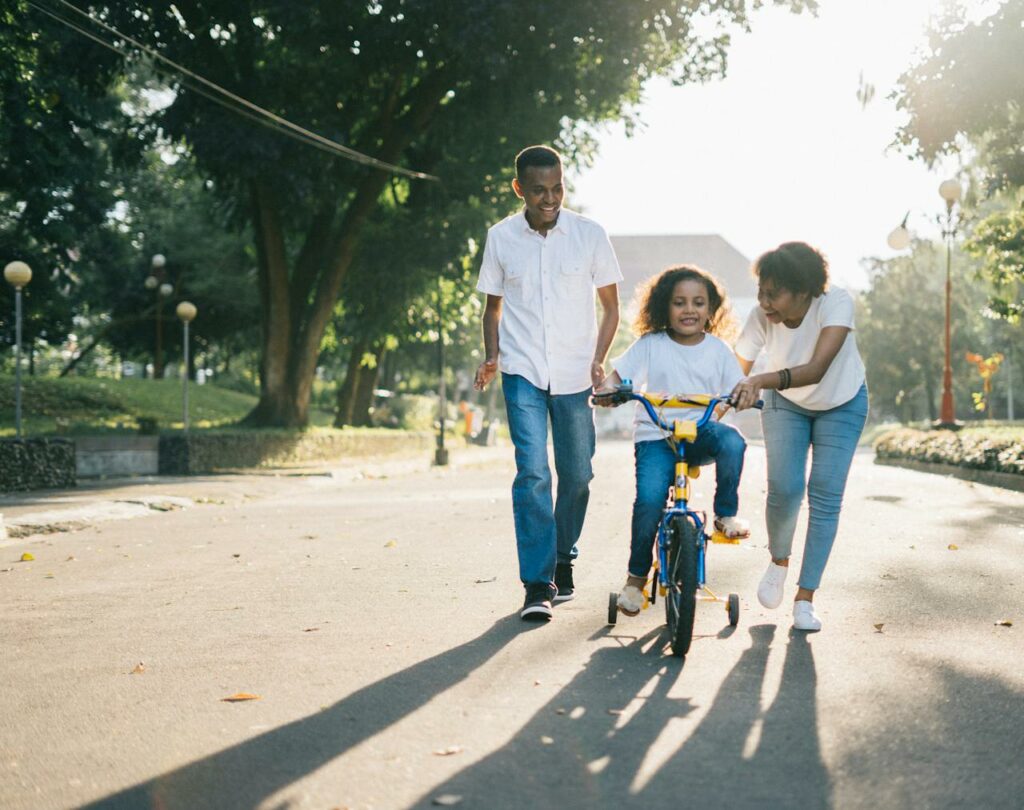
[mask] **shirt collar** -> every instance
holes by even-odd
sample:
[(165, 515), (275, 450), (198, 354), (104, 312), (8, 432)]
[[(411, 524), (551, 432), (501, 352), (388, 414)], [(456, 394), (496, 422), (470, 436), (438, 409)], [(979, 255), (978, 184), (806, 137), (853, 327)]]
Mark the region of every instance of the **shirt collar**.
[[(570, 217), (566, 215), (566, 210), (563, 206), (560, 210), (558, 219), (555, 225), (549, 232), (557, 232), (563, 234), (567, 234), (569, 230), (569, 223)], [(536, 232), (531, 227), (526, 217), (526, 210), (524, 206), (520, 211), (518, 215), (521, 223), (521, 228), (527, 232)]]

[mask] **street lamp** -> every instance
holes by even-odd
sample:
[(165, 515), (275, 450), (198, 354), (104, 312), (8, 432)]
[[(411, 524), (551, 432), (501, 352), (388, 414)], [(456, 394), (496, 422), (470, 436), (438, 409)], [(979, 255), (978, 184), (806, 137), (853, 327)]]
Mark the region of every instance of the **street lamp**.
[(144, 280), (144, 285), (147, 290), (156, 291), (157, 295), (156, 308), (156, 340), (155, 344), (153, 377), (160, 380), (163, 376), (162, 321), (162, 313), (163, 301), (173, 293), (173, 285), (164, 281), (166, 258), (163, 254), (154, 254), (151, 260), (151, 274)]
[(188, 433), (189, 425), (188, 391), (189, 377), (189, 324), (197, 316), (197, 308), (191, 302), (183, 301), (176, 306), (176, 314), (183, 323), (184, 368), (183, 379), (183, 415), (184, 431)]
[(22, 288), (28, 284), (32, 277), (32, 270), (26, 263), (19, 261), (14, 261), (7, 264), (4, 269), (4, 279), (15, 288), (16, 332), (16, 364), (15, 409), (16, 434), (19, 439), (22, 435), (21, 412), (21, 353), (22, 331)]
[(447, 466), (449, 455), (445, 445), (445, 422), (447, 406), (445, 371), (444, 319), (443, 298), (443, 278), (439, 277), (438, 282), (438, 321), (439, 343), (439, 429), (434, 462), (436, 466)]
[[(938, 220), (947, 249), (945, 296), (945, 352), (943, 378), (943, 390), (938, 421), (934, 427), (955, 430), (962, 426), (956, 421), (952, 387), (951, 346), (951, 262), (953, 242), (956, 235), (960, 217), (959, 212), (954, 215), (954, 208), (962, 196), (962, 188), (958, 180), (949, 179), (942, 182), (939, 187), (939, 194), (946, 204), (946, 213), (944, 218), (940, 216)], [(911, 245), (911, 236), (906, 226), (909, 215), (909, 211), (899, 226), (889, 233), (886, 243), (894, 250), (903, 250)]]

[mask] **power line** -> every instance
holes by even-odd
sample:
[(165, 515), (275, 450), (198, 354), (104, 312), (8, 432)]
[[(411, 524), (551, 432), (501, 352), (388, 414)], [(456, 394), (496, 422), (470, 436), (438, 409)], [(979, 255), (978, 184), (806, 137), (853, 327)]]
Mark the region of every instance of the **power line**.
[[(64, 0), (56, 0), (62, 5), (128, 43), (157, 61), (166, 64), (183, 78), (183, 84), (190, 90), (230, 110), (258, 123), (306, 144), (358, 163), (416, 179), (437, 180), (436, 176), (403, 168), (362, 153), (327, 138), (292, 122), (238, 95), (192, 71)], [(32, 0), (27, 0), (28, 5), (40, 12), (123, 57), (127, 56), (119, 47)], [(194, 82), (209, 88), (213, 93), (202, 91)]]

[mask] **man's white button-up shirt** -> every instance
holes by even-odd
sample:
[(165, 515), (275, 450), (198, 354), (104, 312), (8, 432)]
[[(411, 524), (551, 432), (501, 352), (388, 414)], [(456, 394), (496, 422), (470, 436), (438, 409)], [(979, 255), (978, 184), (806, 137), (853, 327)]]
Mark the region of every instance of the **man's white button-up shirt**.
[(597, 222), (563, 208), (555, 225), (544, 238), (530, 227), (523, 210), (490, 227), (487, 235), (477, 289), (486, 294), (504, 298), (499, 328), (500, 367), (503, 372), (522, 376), (539, 389), (549, 390), (552, 395), (577, 393), (591, 387), (590, 371), (597, 339), (595, 289), (622, 281), (622, 275), (607, 233)]

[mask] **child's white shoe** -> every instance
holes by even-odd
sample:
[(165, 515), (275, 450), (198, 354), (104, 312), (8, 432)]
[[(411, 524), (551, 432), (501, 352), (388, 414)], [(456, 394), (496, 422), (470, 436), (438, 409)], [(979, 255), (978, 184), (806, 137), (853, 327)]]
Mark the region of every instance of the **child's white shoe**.
[(642, 578), (630, 576), (618, 595), (617, 604), (618, 610), (628, 616), (634, 616), (638, 614), (643, 607), (645, 599), (643, 589), (647, 581)]
[(760, 603), (767, 608), (776, 608), (782, 603), (785, 582), (788, 571), (788, 566), (780, 566), (771, 561), (760, 582), (757, 593)]
[(822, 624), (814, 609), (813, 602), (802, 600), (794, 601), (793, 613), (794, 617), (793, 626), (795, 629), (808, 631), (818, 631), (822, 629)]
[(746, 538), (750, 536), (750, 525), (748, 521), (737, 516), (729, 516), (727, 517), (716, 517), (714, 523), (716, 530), (720, 532), (726, 537), (730, 539), (735, 539)]

